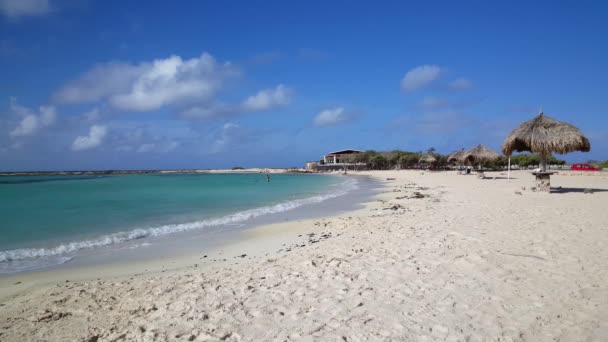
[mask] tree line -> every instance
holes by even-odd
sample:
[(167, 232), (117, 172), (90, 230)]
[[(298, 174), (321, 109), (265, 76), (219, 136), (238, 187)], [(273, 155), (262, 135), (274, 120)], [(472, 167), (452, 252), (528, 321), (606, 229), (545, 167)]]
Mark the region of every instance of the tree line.
[[(367, 168), (377, 170), (402, 169), (406, 169), (428, 167), (434, 169), (444, 169), (458, 165), (463, 165), (463, 162), (457, 162), (447, 163), (448, 155), (437, 153), (433, 147), (425, 152), (414, 152), (397, 150), (381, 152), (373, 150), (369, 150), (364, 152), (342, 157), (343, 162), (358, 163), (366, 164)], [(534, 154), (520, 154), (511, 156), (511, 165), (525, 168), (538, 165), (540, 161), (538, 155)], [(507, 157), (501, 156), (498, 160), (481, 164), (487, 168), (498, 169), (506, 167), (508, 163)], [(437, 160), (431, 164), (424, 163), (420, 163), (419, 160), (426, 155), (431, 155)], [(551, 165), (564, 165), (565, 161), (551, 156), (547, 162)], [(469, 165), (465, 162), (464, 165)]]

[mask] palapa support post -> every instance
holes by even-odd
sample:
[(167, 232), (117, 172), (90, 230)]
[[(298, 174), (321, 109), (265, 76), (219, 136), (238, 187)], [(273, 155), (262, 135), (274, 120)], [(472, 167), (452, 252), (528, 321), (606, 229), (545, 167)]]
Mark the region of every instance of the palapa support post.
[(540, 165), (539, 164), (540, 172), (547, 172), (547, 154), (543, 152), (541, 153), (539, 153)]
[(556, 172), (544, 172), (540, 171), (542, 172), (532, 172), (535, 176), (536, 183), (536, 187), (535, 191), (542, 192), (550, 192), (550, 176)]
[(547, 172), (547, 153), (542, 151), (539, 155), (540, 160), (539, 171), (534, 173), (536, 182), (536, 191), (541, 192), (550, 192), (550, 176), (555, 172)]
[(507, 172), (508, 177), (508, 181), (510, 181), (510, 177), (511, 165), (511, 157), (509, 154), (508, 159), (508, 174)]

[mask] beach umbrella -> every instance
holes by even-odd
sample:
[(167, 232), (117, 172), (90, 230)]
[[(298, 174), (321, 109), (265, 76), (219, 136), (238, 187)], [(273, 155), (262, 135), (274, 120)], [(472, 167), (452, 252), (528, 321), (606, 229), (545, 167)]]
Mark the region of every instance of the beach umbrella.
[(460, 150), (455, 152), (449, 155), (447, 159), (447, 162), (450, 163), (454, 161), (463, 163), (464, 161), (463, 157), (465, 153), (464, 149), (462, 149)]
[(576, 127), (570, 124), (559, 121), (547, 116), (541, 111), (539, 115), (530, 120), (523, 123), (518, 127), (513, 130), (503, 143), (501, 149), (505, 155), (510, 156), (514, 152), (528, 151), (539, 155), (540, 161), (541, 172), (546, 172), (546, 160), (549, 155), (554, 152), (561, 154), (577, 151), (587, 152), (590, 151), (590, 142)]
[(419, 159), (419, 163), (423, 163), (423, 162), (428, 164), (432, 163), (436, 161), (436, 158), (433, 156), (429, 154), (428, 155), (424, 155)]
[(497, 160), (500, 156), (499, 154), (492, 150), (482, 145), (479, 145), (469, 150), (464, 153), (462, 157), (464, 161), (467, 161), (471, 163), (475, 163), (479, 164), (479, 169), (481, 169), (481, 164), (484, 162)]

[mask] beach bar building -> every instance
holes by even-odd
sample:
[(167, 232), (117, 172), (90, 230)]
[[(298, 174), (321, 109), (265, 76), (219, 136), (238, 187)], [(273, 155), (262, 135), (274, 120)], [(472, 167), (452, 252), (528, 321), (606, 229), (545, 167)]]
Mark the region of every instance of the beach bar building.
[(316, 162), (311, 162), (307, 163), (306, 168), (310, 170), (322, 171), (341, 170), (359, 170), (364, 169), (368, 166), (364, 163), (360, 163), (354, 162), (352, 157), (357, 154), (362, 153), (363, 151), (351, 149), (345, 149), (347, 150), (342, 150), (331, 152), (323, 156), (318, 163)]
[(352, 156), (359, 153), (362, 153), (363, 151), (349, 149), (345, 150), (342, 150), (328, 153), (327, 155), (323, 156), (323, 164), (353, 164), (350, 162)]

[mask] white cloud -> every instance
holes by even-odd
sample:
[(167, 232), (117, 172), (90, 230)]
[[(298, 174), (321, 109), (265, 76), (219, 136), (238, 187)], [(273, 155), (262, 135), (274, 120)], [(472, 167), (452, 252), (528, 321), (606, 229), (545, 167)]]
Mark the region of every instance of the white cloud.
[(210, 98), (219, 90), (221, 81), (216, 73), (218, 67), (212, 57), (204, 53), (199, 59), (192, 59), (184, 61), (178, 56), (173, 56), (167, 59), (155, 61), (150, 69), (139, 75), (133, 83), (129, 92), (125, 94), (116, 94), (110, 99), (110, 103), (120, 110), (145, 111), (157, 109), (165, 105), (176, 103), (190, 99), (205, 100)]
[[(99, 65), (86, 72), (76, 79), (67, 83), (53, 95), (56, 102), (68, 104), (104, 102), (111, 107), (123, 111), (145, 112), (172, 106), (184, 119), (207, 119), (230, 116), (245, 112), (267, 110), (272, 108), (289, 104), (292, 96), (292, 91), (287, 86), (280, 84), (273, 88), (261, 90), (238, 103), (223, 103), (219, 97), (227, 82), (240, 73), (231, 63), (218, 63), (210, 54), (204, 53), (200, 57), (185, 60), (175, 55), (168, 58), (134, 64), (116, 62)], [(91, 117), (86, 116), (88, 122), (94, 122), (97, 115)]]
[(200, 57), (184, 60), (179, 56), (172, 56), (168, 58), (145, 62), (135, 65), (123, 63), (111, 63), (98, 66), (87, 72), (78, 79), (67, 84), (55, 94), (55, 100), (64, 103), (80, 103), (107, 100), (111, 106), (124, 111), (146, 111), (155, 110), (165, 106), (193, 102), (205, 102), (211, 100), (222, 87), (226, 79), (238, 73), (230, 63), (219, 64), (210, 54), (203, 53)]
[(272, 89), (267, 89), (259, 91), (258, 93), (249, 97), (243, 102), (242, 106), (244, 110), (252, 111), (265, 110), (269, 109), (273, 107), (286, 105), (290, 102), (291, 98), (291, 90), (286, 87), (282, 84), (279, 84), (276, 88)]
[(39, 122), (37, 117), (33, 115), (28, 115), (23, 118), (19, 124), (14, 130), (10, 132), (10, 137), (26, 136), (31, 135), (38, 130), (39, 126)]
[(449, 83), (449, 85), (450, 89), (457, 90), (465, 90), (470, 88), (473, 87), (473, 82), (465, 78), (459, 78)]
[(406, 73), (401, 82), (401, 86), (403, 90), (407, 92), (422, 88), (427, 86), (440, 77), (442, 71), (439, 66), (433, 65), (423, 65), (410, 70)]
[(8, 134), (12, 137), (28, 136), (37, 133), (42, 128), (52, 125), (56, 119), (56, 109), (52, 106), (43, 106), (39, 107), (39, 113), (37, 114), (27, 107), (22, 106), (17, 103), (15, 98), (11, 98), (10, 108), (12, 112), (17, 114), (22, 117), (22, 118), (17, 127)]
[(272, 89), (265, 89), (260, 91), (254, 95), (250, 96), (239, 105), (232, 105), (216, 102), (193, 106), (180, 112), (180, 116), (186, 119), (192, 119), (203, 120), (234, 115), (244, 112), (261, 111), (289, 104), (293, 92), (287, 87), (281, 84)]
[(115, 62), (111, 63), (99, 65), (86, 72), (78, 79), (70, 82), (54, 94), (54, 99), (62, 103), (82, 103), (98, 101), (121, 93), (125, 93), (129, 91), (131, 85), (139, 75), (143, 73), (147, 67), (145, 63), (138, 65), (133, 65)]
[(23, 116), (33, 114), (32, 110), (26, 107), (19, 105), (16, 98), (11, 96), (10, 101), (10, 106), (9, 104), (10, 111), (18, 115)]
[(238, 139), (241, 132), (241, 128), (238, 124), (230, 123), (225, 123), (222, 127), (218, 134), (218, 136), (213, 143), (210, 149), (210, 153), (218, 153), (226, 149), (228, 145), (235, 142)]
[(80, 151), (89, 149), (94, 148), (100, 145), (103, 141), (106, 135), (107, 131), (106, 126), (100, 125), (92, 125), (89, 131), (89, 135), (85, 136), (78, 136), (74, 141), (72, 145), (72, 150), (76, 151)]
[(93, 108), (93, 109), (89, 111), (84, 113), (83, 115), (85, 122), (92, 123), (98, 121), (100, 118), (100, 110), (97, 108)]
[(39, 16), (47, 14), (49, 11), (49, 4), (48, 0), (0, 0), (0, 12), (8, 17), (15, 18), (23, 16)]
[(328, 126), (335, 125), (342, 122), (346, 121), (349, 119), (345, 112), (344, 108), (340, 107), (335, 108), (323, 110), (315, 117), (314, 122), (315, 125), (320, 127), (324, 126)]
[(48, 126), (54, 123), (56, 119), (56, 112), (54, 107), (52, 106), (41, 106), (40, 109), (40, 120), (42, 125), (44, 126)]
[[(142, 144), (137, 148), (136, 152), (141, 153), (155, 152), (162, 153), (167, 153), (176, 149), (181, 143), (174, 141), (164, 141), (166, 142), (154, 143), (148, 143)], [(121, 151), (127, 151), (129, 150), (121, 146)]]

